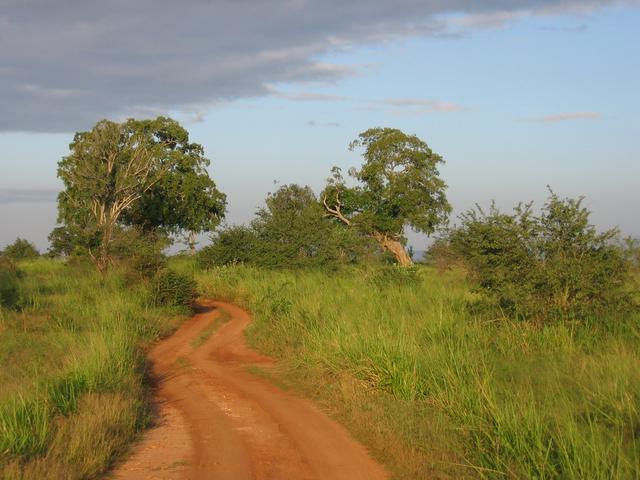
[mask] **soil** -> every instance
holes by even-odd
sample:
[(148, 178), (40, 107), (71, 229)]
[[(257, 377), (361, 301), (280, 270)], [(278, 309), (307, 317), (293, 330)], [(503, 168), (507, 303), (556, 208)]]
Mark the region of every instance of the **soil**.
[[(389, 477), (383, 467), (372, 460), (363, 446), (357, 443), (342, 426), (331, 419), (310, 402), (278, 388), (264, 379), (251, 374), (247, 366), (272, 366), (273, 360), (250, 349), (244, 341), (244, 331), (251, 321), (249, 315), (237, 306), (221, 302), (201, 302), (199, 312), (185, 323), (174, 335), (158, 343), (149, 355), (157, 381), (158, 422), (134, 449), (131, 456), (114, 473), (113, 478), (119, 480), (221, 479), (352, 480), (377, 480)], [(221, 324), (212, 334), (216, 322)]]

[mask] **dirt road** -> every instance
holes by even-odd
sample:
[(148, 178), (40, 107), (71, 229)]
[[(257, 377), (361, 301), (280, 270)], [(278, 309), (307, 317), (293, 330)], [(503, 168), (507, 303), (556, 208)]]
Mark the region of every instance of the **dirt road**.
[(370, 458), (365, 449), (351, 438), (344, 428), (329, 418), (308, 401), (278, 389), (267, 381), (249, 373), (245, 367), (252, 365), (268, 365), (273, 361), (246, 347), (243, 334), (250, 321), (248, 314), (234, 305), (218, 302), (202, 303), (199, 313), (186, 322), (173, 336), (159, 343), (150, 354), (154, 373), (159, 379), (158, 395), (160, 420), (133, 452), (132, 456), (115, 472), (114, 478), (120, 480), (174, 479), (241, 480), (247, 479), (326, 480), (374, 480), (388, 478), (384, 469)]

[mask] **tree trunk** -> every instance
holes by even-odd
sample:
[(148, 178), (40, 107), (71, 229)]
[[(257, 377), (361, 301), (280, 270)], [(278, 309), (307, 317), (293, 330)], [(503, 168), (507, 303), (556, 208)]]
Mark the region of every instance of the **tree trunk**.
[(196, 232), (194, 231), (190, 231), (189, 234), (188, 242), (189, 250), (191, 255), (195, 255), (196, 251)]
[(386, 235), (378, 233), (374, 233), (374, 237), (378, 242), (383, 249), (393, 254), (395, 258), (399, 265), (404, 266), (409, 266), (414, 264), (411, 258), (407, 253), (402, 243)]
[(110, 246), (112, 239), (112, 224), (106, 223), (103, 227), (101, 242), (99, 253), (97, 260), (97, 267), (99, 271), (103, 274), (107, 272), (110, 262)]

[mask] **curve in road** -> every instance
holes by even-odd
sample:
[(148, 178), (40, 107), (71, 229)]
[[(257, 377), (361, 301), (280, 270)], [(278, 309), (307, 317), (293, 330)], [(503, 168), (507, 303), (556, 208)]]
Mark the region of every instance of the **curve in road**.
[(158, 343), (150, 353), (153, 371), (159, 382), (157, 391), (160, 419), (157, 426), (147, 433), (132, 455), (113, 475), (118, 480), (228, 479), (347, 480), (383, 480), (388, 476), (383, 468), (371, 459), (364, 447), (356, 442), (345, 429), (308, 401), (279, 389), (267, 381), (248, 372), (246, 366), (273, 364), (272, 360), (248, 348), (244, 340), (244, 331), (251, 321), (249, 315), (237, 306), (221, 302), (202, 302), (199, 306), (199, 313), (184, 323), (174, 335)]

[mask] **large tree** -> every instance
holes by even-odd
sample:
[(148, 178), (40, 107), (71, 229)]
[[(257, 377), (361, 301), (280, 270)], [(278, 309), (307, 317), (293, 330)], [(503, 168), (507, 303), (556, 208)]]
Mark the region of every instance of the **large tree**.
[(321, 196), (326, 214), (348, 226), (358, 228), (361, 232), (374, 238), (383, 250), (392, 253), (399, 264), (408, 266), (413, 262), (404, 247), (405, 242), (404, 231), (407, 226), (429, 235), (447, 219), (451, 209), (445, 194), (446, 185), (439, 175), (438, 167), (444, 160), (429, 148), (427, 144), (414, 135), (408, 135), (397, 129), (385, 128), (373, 128), (361, 133), (349, 146), (350, 150), (362, 148), (364, 162), (360, 169), (352, 168), (348, 174), (357, 181), (356, 186), (348, 186), (339, 168), (333, 167), (333, 174)]
[[(107, 120), (99, 121), (91, 131), (77, 133), (70, 145), (71, 153), (59, 162), (58, 174), (66, 188), (59, 196), (59, 221), (74, 233), (73, 238), (81, 240), (100, 270), (106, 269), (110, 261), (110, 251), (117, 225), (123, 223), (133, 224), (146, 228), (161, 226), (174, 229), (178, 227), (199, 230), (205, 222), (194, 220), (196, 213), (184, 214), (191, 209), (200, 214), (198, 207), (184, 206), (191, 200), (175, 184), (183, 180), (179, 175), (199, 177), (206, 174), (204, 167), (207, 163), (202, 154), (202, 146), (188, 143), (188, 133), (174, 120), (162, 117), (141, 121), (131, 119), (121, 124)], [(211, 182), (203, 187), (217, 200), (213, 223), (217, 223), (224, 212), (225, 198)], [(166, 209), (156, 208), (159, 201), (165, 201)], [(163, 188), (172, 190), (162, 197)], [(175, 219), (183, 213), (186, 219)], [(140, 206), (146, 199), (147, 205)]]
[(123, 219), (125, 223), (140, 226), (143, 230), (162, 229), (171, 234), (187, 232), (190, 251), (195, 251), (195, 237), (197, 233), (212, 231), (224, 217), (226, 208), (226, 195), (219, 191), (207, 171), (210, 161), (204, 155), (204, 149), (200, 144), (190, 142), (188, 132), (174, 120), (161, 117), (154, 120), (136, 121), (134, 126), (138, 129), (152, 131), (158, 140), (170, 145), (169, 155), (170, 160), (160, 180), (143, 193), (139, 201), (135, 202), (125, 213)]

